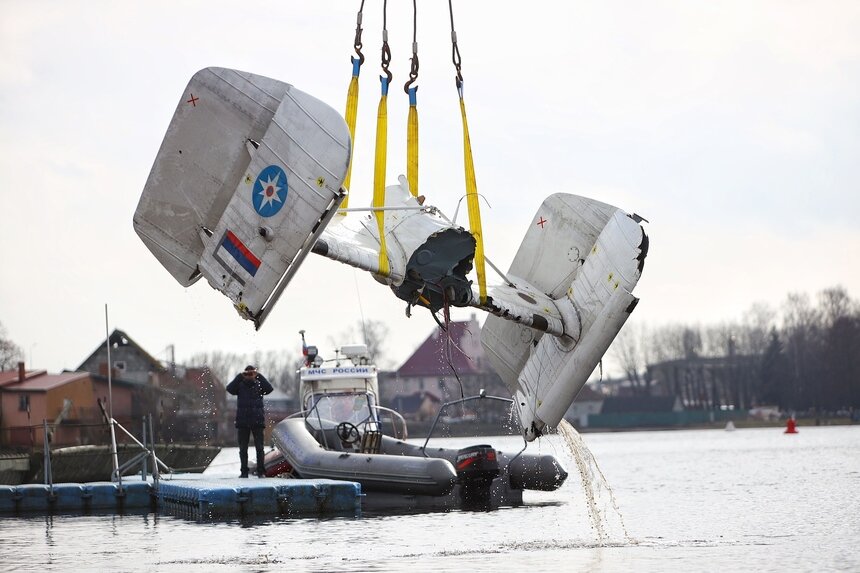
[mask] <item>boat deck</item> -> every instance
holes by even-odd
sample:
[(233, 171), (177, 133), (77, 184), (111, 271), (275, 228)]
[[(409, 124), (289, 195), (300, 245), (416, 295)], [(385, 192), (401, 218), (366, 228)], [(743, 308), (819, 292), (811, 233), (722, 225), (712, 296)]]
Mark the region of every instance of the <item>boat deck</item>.
[(112, 511), (119, 512), (141, 510), (196, 519), (213, 519), (252, 516), (270, 517), (279, 516), (359, 515), (361, 507), (361, 489), (358, 483), (320, 479), (239, 478), (196, 474), (175, 474), (162, 477), (157, 483), (130, 477), (123, 480), (122, 487), (115, 482), (65, 483), (52, 485), (30, 484), (14, 486), (0, 485), (0, 515), (12, 515)]

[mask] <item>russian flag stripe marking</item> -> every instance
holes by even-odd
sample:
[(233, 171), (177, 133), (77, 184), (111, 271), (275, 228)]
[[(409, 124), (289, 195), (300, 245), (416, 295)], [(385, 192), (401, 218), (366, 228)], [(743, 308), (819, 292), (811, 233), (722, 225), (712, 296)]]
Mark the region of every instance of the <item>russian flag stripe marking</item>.
[(222, 245), (239, 263), (248, 273), (254, 276), (259, 267), (261, 262), (239, 239), (233, 232), (228, 230), (222, 243)]

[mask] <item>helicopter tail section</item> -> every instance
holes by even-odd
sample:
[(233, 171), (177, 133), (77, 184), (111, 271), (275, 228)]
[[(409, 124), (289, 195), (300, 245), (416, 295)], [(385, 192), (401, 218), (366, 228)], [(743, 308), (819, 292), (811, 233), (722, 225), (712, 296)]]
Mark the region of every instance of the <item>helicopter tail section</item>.
[(532, 324), (521, 324), (501, 316), (489, 316), (482, 329), (481, 340), (493, 366), (514, 395), (525, 438), (532, 441), (547, 428), (558, 424), (638, 302), (632, 292), (641, 275), (648, 248), (648, 238), (640, 224), (642, 219), (610, 205), (575, 195), (555, 194), (546, 199), (539, 209), (511, 266), (509, 276), (519, 297), (536, 301), (561, 323), (553, 328), (537, 328)]

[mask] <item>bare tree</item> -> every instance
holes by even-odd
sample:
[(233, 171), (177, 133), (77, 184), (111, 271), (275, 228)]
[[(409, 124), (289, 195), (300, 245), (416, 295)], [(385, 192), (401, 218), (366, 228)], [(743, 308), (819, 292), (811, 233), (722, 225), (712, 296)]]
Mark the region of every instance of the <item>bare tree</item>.
[(685, 354), (684, 349), (683, 332), (687, 327), (677, 324), (665, 325), (652, 330), (651, 333), (653, 353), (653, 359), (658, 362), (683, 358)]
[(860, 311), (856, 302), (851, 299), (843, 287), (834, 287), (818, 293), (821, 308), (823, 345), (821, 360), (823, 375), (819, 383), (821, 395), (820, 405), (832, 410), (844, 409), (848, 406), (860, 406), (857, 398), (860, 398)]
[(830, 328), (841, 319), (857, 313), (857, 305), (849, 296), (846, 290), (840, 286), (824, 289), (819, 295), (822, 317), (825, 328)]
[(357, 322), (341, 334), (341, 339), (338, 341), (328, 340), (335, 348), (345, 344), (353, 343), (363, 343), (367, 345), (370, 358), (380, 369), (390, 366), (390, 360), (386, 357), (385, 350), (385, 343), (389, 333), (389, 329), (387, 325), (381, 321), (371, 320), (366, 320)]
[(793, 408), (799, 408), (806, 404), (817, 405), (817, 396), (813, 396), (810, 391), (813, 387), (806, 382), (814, 376), (816, 357), (815, 346), (818, 335), (819, 313), (811, 304), (808, 294), (798, 294), (794, 293), (789, 295), (783, 307), (783, 328), (785, 332), (786, 344), (786, 350), (791, 368), (789, 382), (787, 403)]
[(786, 401), (785, 382), (788, 377), (789, 367), (782, 343), (776, 328), (772, 328), (769, 335), (769, 343), (762, 357), (760, 372), (760, 384), (757, 404), (774, 404), (782, 408), (788, 407)]
[(16, 345), (13, 341), (7, 338), (7, 333), (5, 328), (0, 322), (0, 371), (14, 368), (18, 362), (23, 360), (23, 352), (20, 347)]
[(296, 388), (296, 372), (304, 363), (301, 353), (296, 350), (294, 351), (269, 351), (263, 354), (261, 353), (255, 354), (254, 362), (257, 366), (267, 377), (274, 386), (289, 395), (295, 394)]
[(739, 351), (746, 354), (757, 355), (762, 355), (771, 342), (771, 332), (775, 324), (776, 312), (771, 306), (763, 302), (759, 302), (752, 305), (744, 315), (740, 332)]
[(295, 386), (296, 365), (300, 357), (298, 350), (292, 351), (271, 350), (264, 352), (259, 350), (249, 354), (227, 353), (219, 351), (195, 354), (188, 361), (188, 365), (207, 367), (222, 384), (226, 385), (247, 365), (253, 365), (277, 388), (289, 395), (295, 394)]
[(860, 408), (860, 302), (851, 298), (845, 288), (837, 286), (818, 293), (816, 306), (807, 294), (790, 294), (778, 313), (767, 304), (755, 303), (743, 316), (742, 320), (706, 326), (676, 324), (649, 329), (643, 325), (636, 328), (626, 327), (616, 339), (610, 352), (636, 393), (649, 393), (658, 385), (658, 392), (679, 394), (686, 406), (694, 408), (713, 408), (730, 405), (742, 410), (757, 404), (778, 404), (781, 408), (818, 414), (824, 411), (846, 411), (850, 408)]
[(633, 388), (635, 393), (641, 395), (650, 395), (651, 378), (650, 373), (647, 369), (648, 361), (648, 342), (651, 338), (645, 325), (630, 325), (621, 331), (610, 348), (612, 355), (618, 363)]
[(207, 367), (215, 377), (224, 385), (228, 384), (233, 378), (244, 366), (247, 360), (243, 355), (218, 351), (195, 354), (188, 359), (187, 365), (198, 367)]

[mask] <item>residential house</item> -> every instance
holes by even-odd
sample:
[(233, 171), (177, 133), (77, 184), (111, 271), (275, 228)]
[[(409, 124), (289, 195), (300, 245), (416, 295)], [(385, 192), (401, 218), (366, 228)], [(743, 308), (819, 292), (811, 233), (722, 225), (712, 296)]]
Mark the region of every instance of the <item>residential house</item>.
[[(411, 400), (438, 401), (436, 406), (426, 402), (427, 408), (434, 407), (433, 416), (438, 410), (438, 405), (463, 397), (476, 395), (483, 389), (489, 395), (509, 397), (511, 393), (492, 369), (484, 354), (480, 339), (481, 329), (473, 313), (469, 321), (450, 321), (446, 332), (437, 327), (392, 376), (380, 377), (381, 404), (390, 406), (407, 397)], [(507, 404), (489, 401), (481, 408), (485, 410), (486, 421), (494, 421), (508, 418), (510, 408)]]
[[(156, 441), (199, 442), (226, 442), (232, 438), (231, 419), (227, 411), (224, 385), (205, 367), (183, 367), (171, 362), (166, 365), (152, 356), (126, 333), (117, 329), (109, 335), (111, 375), (114, 418), (131, 432), (138, 433), (143, 416), (152, 415)], [(79, 365), (78, 370), (93, 373), (97, 396), (105, 402), (107, 395), (108, 350), (103, 342)], [(128, 389), (127, 395), (122, 389)]]
[[(150, 354), (123, 331), (116, 329), (109, 336), (111, 371), (113, 377), (117, 377), (127, 380), (158, 386), (160, 381), (168, 373), (168, 368)], [(80, 365), (76, 370), (90, 372), (107, 376), (108, 350), (103, 340), (95, 349)]]
[(115, 420), (132, 433), (137, 434), (142, 430), (142, 416), (152, 415), (155, 428), (156, 440), (160, 439), (164, 430), (162, 423), (165, 411), (172, 412), (178, 410), (172, 391), (161, 391), (160, 387), (168, 378), (166, 367), (153, 357), (124, 332), (117, 329), (109, 335), (110, 355), (110, 373), (108, 369), (108, 351), (103, 341), (96, 348), (77, 368), (77, 372), (87, 372), (92, 375), (96, 399), (112, 414)]
[(104, 425), (101, 414), (97, 411), (92, 378), (88, 373), (66, 372), (52, 375), (43, 370), (26, 370), (25, 364), (20, 362), (17, 370), (0, 372), (0, 445), (7, 447), (34, 447), (43, 445), (45, 433), (44, 422), (49, 422), (50, 441), (55, 445), (88, 444)]

